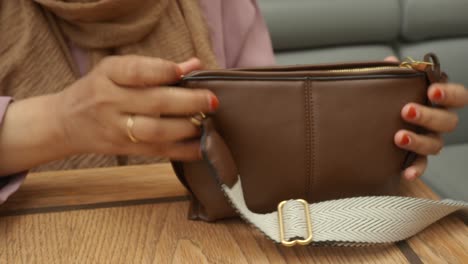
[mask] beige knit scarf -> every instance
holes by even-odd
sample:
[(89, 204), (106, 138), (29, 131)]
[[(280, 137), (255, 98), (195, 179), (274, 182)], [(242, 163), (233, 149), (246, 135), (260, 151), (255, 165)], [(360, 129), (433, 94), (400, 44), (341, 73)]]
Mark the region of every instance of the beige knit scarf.
[[(0, 2), (0, 95), (13, 96), (16, 100), (61, 91), (79, 78), (78, 69), (70, 54), (67, 40), (88, 51), (92, 66), (105, 56), (113, 54), (136, 54), (162, 58), (173, 61), (179, 62), (194, 56), (200, 58), (205, 66), (211, 68), (216, 67), (216, 60), (211, 48), (209, 34), (200, 9), (197, 0), (27, 0), (9, 0)], [(113, 166), (123, 163), (135, 164), (152, 162), (159, 160), (152, 158), (128, 158), (90, 154), (71, 157), (65, 160), (54, 162), (41, 167), (35, 170), (50, 170)]]

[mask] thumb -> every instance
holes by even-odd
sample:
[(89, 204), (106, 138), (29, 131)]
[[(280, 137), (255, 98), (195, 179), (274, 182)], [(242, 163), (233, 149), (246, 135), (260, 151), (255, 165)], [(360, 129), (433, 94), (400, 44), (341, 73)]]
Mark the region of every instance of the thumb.
[(185, 75), (195, 70), (197, 70), (201, 69), (202, 65), (200, 60), (197, 58), (192, 58), (190, 59), (178, 64), (179, 68), (181, 69), (182, 75)]
[(393, 56), (389, 56), (385, 58), (384, 61), (391, 62), (399, 62), (399, 59), (397, 57)]

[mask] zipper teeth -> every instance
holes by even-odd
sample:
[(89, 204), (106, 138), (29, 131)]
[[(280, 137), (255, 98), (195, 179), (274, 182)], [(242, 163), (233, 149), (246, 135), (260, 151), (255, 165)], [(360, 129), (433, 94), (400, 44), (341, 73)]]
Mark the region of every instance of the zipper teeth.
[[(413, 67), (400, 65), (393, 66), (378, 66), (372, 67), (352, 68), (342, 69), (320, 70), (316, 70), (311, 72), (334, 73), (365, 73), (370, 71), (387, 70), (408, 70), (409, 72), (413, 72), (417, 73), (421, 71), (419, 71), (414, 69)], [(262, 76), (258, 77), (252, 77), (249, 79), (270, 79), (274, 80), (285, 79), (299, 79), (310, 78), (308, 77), (283, 77), (279, 76), (277, 77)], [(194, 73), (188, 76), (184, 76), (184, 80), (195, 79), (215, 79), (220, 77), (218, 76), (190, 76)], [(224, 79), (231, 79), (244, 78), (246, 77), (234, 76), (229, 76)], [(319, 76), (311, 78), (319, 79), (322, 77)]]
[[(234, 75), (228, 76), (218, 76), (214, 75), (196, 76), (187, 76), (183, 78), (183, 81), (198, 80), (304, 80), (308, 79), (315, 80), (319, 80), (342, 79), (348, 79), (369, 77), (376, 78), (392, 78), (396, 75), (388, 74), (384, 74), (382, 75), (372, 75), (366, 76), (362, 75), (350, 76), (294, 76), (250, 76), (238, 76)], [(423, 75), (423, 73), (415, 72), (416, 73), (401, 75), (403, 77), (415, 77)]]
[(363, 72), (379, 70), (385, 70), (404, 69), (408, 69), (408, 68), (397, 66), (378, 66), (376, 67), (357, 68), (343, 69), (338, 69), (328, 70), (324, 70), (324, 72), (334, 73), (338, 73), (357, 72)]

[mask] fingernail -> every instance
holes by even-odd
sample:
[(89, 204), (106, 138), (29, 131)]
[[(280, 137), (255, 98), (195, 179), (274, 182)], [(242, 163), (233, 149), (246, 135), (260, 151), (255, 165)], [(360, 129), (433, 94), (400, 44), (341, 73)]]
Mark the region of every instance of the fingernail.
[(405, 146), (410, 144), (411, 140), (409, 136), (408, 135), (404, 135), (401, 139), (400, 141), (400, 145)]
[(186, 61), (186, 62), (190, 62), (190, 63), (199, 59), (196, 57), (192, 57), (187, 60)]
[(194, 57), (178, 64), (178, 66), (180, 70), (180, 75), (187, 74), (189, 70), (195, 70), (191, 68), (193, 68), (193, 65), (198, 59)]
[(177, 77), (178, 75), (181, 79), (183, 76), (183, 68), (182, 70), (181, 66), (177, 65), (176, 70)]
[(210, 109), (211, 111), (215, 111), (219, 106), (219, 101), (217, 97), (213, 95), (210, 95), (209, 99)]
[(410, 106), (408, 109), (406, 116), (407, 118), (412, 119), (416, 119), (418, 116), (418, 112), (414, 106)]
[(420, 174), (416, 171), (418, 170), (412, 169), (408, 169), (406, 177), (407, 180), (412, 180), (416, 179), (419, 175)]
[(438, 101), (439, 101), (443, 100), (444, 96), (444, 94), (442, 90), (438, 88), (436, 89), (435, 90), (432, 97), (433, 97), (433, 100)]

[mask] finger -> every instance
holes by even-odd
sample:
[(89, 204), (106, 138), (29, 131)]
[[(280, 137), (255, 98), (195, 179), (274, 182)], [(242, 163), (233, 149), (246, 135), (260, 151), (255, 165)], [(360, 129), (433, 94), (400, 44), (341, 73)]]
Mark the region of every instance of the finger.
[(198, 160), (201, 159), (201, 154), (200, 143), (197, 139), (193, 141), (184, 142), (180, 142), (165, 144), (131, 144), (124, 152), (127, 154), (163, 157), (175, 160), (188, 161)]
[(456, 129), (459, 120), (457, 114), (448, 110), (423, 106), (415, 103), (409, 103), (402, 108), (401, 115), (405, 121), (424, 127), (429, 130), (437, 132), (450, 132)]
[[(133, 126), (130, 128), (132, 135), (140, 141), (146, 143), (166, 143), (180, 141), (187, 139), (193, 138), (200, 135), (200, 129), (193, 124), (186, 118), (157, 118), (146, 116), (137, 115), (133, 117)], [(127, 115), (121, 117), (122, 131), (128, 131), (126, 126), (129, 116)]]
[(112, 56), (105, 59), (98, 65), (97, 70), (102, 72), (111, 80), (118, 85), (134, 87), (141, 87), (172, 84), (180, 80), (182, 72), (178, 64), (158, 58), (147, 57), (132, 55), (127, 55), (125, 56)]
[(164, 115), (190, 115), (202, 112), (213, 112), (219, 107), (219, 101), (215, 95), (209, 90), (165, 87), (159, 87), (157, 88), (135, 89), (130, 89), (120, 88), (124, 90), (118, 100), (118, 102), (121, 112), (153, 116)]
[(397, 57), (393, 56), (389, 56), (385, 58), (384, 61), (393, 62), (399, 62), (399, 59)]
[(416, 153), (420, 155), (435, 155), (439, 153), (443, 147), (444, 144), (442, 138), (438, 135), (419, 135), (413, 132), (405, 130), (400, 130), (395, 134), (394, 139), (395, 144), (399, 147)]
[(183, 76), (195, 70), (200, 70), (202, 66), (201, 62), (199, 59), (195, 58), (192, 58), (184, 62), (178, 64), (178, 65), (180, 68)]
[(460, 108), (468, 105), (468, 91), (463, 85), (451, 83), (445, 84), (436, 83), (430, 86), (428, 90), (428, 96), (431, 101), (437, 104), (442, 105), (448, 107), (456, 107)]
[(427, 167), (427, 156), (418, 156), (416, 160), (414, 161), (412, 165), (405, 169), (402, 174), (404, 178), (411, 181), (416, 179), (421, 176), (426, 169)]

